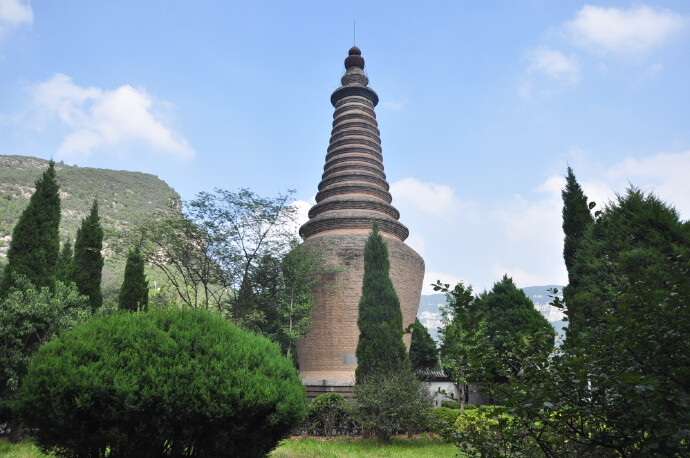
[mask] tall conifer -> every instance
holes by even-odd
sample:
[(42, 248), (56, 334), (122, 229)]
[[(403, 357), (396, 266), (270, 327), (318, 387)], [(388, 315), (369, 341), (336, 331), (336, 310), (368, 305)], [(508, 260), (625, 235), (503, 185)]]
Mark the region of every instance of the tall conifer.
[(563, 230), (565, 235), (564, 244), (564, 250), (563, 254), (569, 278), (569, 284), (577, 283), (574, 272), (574, 267), (576, 260), (576, 254), (581, 244), (585, 233), (588, 227), (592, 224), (593, 220), (590, 209), (594, 204), (589, 204), (586, 196), (576, 179), (571, 167), (567, 168), (566, 185), (562, 192), (563, 206), (562, 214), (563, 220)]
[(72, 269), (72, 277), (81, 294), (89, 297), (89, 303), (94, 311), (102, 306), (102, 297), (101, 286), (102, 270), (104, 262), (101, 253), (102, 247), (103, 233), (98, 212), (98, 204), (95, 199), (90, 212), (87, 217), (82, 220), (82, 226), (78, 229), (74, 249), (74, 259)]
[(570, 337), (574, 335), (583, 318), (578, 316), (578, 306), (573, 299), (582, 285), (582, 266), (577, 266), (584, 261), (578, 258), (578, 252), (581, 248), (583, 241), (588, 230), (594, 221), (590, 211), (594, 206), (593, 202), (588, 204), (587, 198), (576, 179), (571, 167), (567, 168), (566, 185), (562, 192), (563, 206), (562, 214), (563, 218), (564, 244), (564, 259), (568, 273), (568, 285), (564, 290), (564, 297), (567, 307), (566, 314), (570, 323), (567, 329), (567, 336)]
[(56, 279), (66, 284), (72, 281), (73, 249), (70, 241), (66, 241), (63, 245), (62, 249), (60, 252), (56, 265)]
[(124, 280), (119, 293), (118, 304), (120, 309), (133, 311), (142, 310), (146, 310), (148, 305), (148, 280), (146, 280), (144, 269), (144, 261), (139, 249), (135, 248), (128, 252), (124, 275)]
[(402, 314), (399, 299), (389, 275), (390, 267), (387, 246), (378, 230), (378, 224), (374, 222), (372, 232), (367, 240), (364, 251), (364, 272), (362, 294), (359, 304), (358, 326), (360, 333), (356, 354), (358, 363), (356, 374), (357, 384), (371, 376), (398, 371), (409, 367), (409, 362), (403, 340)]
[(35, 182), (36, 189), (14, 229), (7, 256), (8, 262), (0, 286), (0, 298), (6, 297), (10, 288), (14, 286), (14, 275), (24, 275), (36, 288), (53, 285), (55, 278), (55, 267), (60, 247), (59, 240), (60, 205), (59, 188), (56, 178), (54, 163), (51, 159), (47, 171)]

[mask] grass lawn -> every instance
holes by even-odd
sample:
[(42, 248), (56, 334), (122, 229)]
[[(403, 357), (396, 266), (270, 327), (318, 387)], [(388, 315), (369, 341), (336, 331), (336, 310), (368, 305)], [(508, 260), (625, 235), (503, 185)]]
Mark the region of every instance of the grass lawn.
[(40, 457), (38, 458), (46, 457), (46, 455), (42, 454), (36, 446), (31, 442), (25, 439), (21, 444), (12, 444), (4, 437), (0, 436), (0, 457), (25, 458), (33, 458)]
[(350, 437), (335, 437), (330, 439), (307, 437), (297, 437), (283, 441), (279, 447), (272, 453), (270, 457), (322, 457), (326, 458), (335, 457), (430, 457), (437, 458), (458, 456), (458, 450), (454, 445), (446, 443), (435, 437), (422, 437), (410, 439), (393, 438), (393, 444), (384, 444), (376, 440), (367, 440)]
[[(417, 457), (421, 458), (428, 457), (438, 458), (459, 456), (457, 449), (454, 445), (445, 443), (438, 438), (428, 437), (420, 437), (411, 439), (394, 438), (392, 444), (384, 444), (376, 440), (366, 440), (354, 437), (335, 437), (330, 439), (309, 437), (296, 437), (284, 441), (270, 456), (275, 457), (299, 457), (303, 458), (356, 457)], [(20, 444), (10, 444), (4, 437), (0, 437), (0, 457), (23, 458), (44, 458), (48, 456), (43, 454), (29, 440), (25, 440)]]

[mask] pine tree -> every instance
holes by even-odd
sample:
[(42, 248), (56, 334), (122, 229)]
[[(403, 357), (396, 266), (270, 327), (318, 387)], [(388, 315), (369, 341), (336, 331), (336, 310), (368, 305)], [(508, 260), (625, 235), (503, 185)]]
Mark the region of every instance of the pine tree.
[(95, 199), (90, 214), (82, 220), (82, 226), (78, 229), (74, 249), (74, 259), (72, 267), (73, 279), (82, 295), (89, 296), (89, 303), (93, 311), (102, 306), (101, 277), (102, 279), (103, 258), (101, 254), (102, 247), (103, 233), (98, 212), (98, 204)]
[(72, 281), (72, 276), (73, 254), (72, 245), (70, 241), (66, 241), (63, 245), (56, 263), (56, 279), (66, 284)]
[(53, 285), (55, 278), (55, 267), (60, 248), (59, 239), (60, 205), (59, 186), (56, 180), (54, 163), (51, 159), (47, 170), (35, 183), (36, 189), (14, 229), (7, 256), (8, 261), (0, 287), (0, 298), (6, 297), (9, 291), (15, 284), (14, 275), (23, 275), (37, 288)]
[(148, 281), (145, 276), (144, 269), (144, 259), (139, 249), (135, 248), (128, 252), (124, 275), (124, 280), (121, 288), (119, 294), (118, 304), (120, 309), (133, 311), (142, 310), (146, 310), (148, 306)]
[(360, 333), (356, 354), (358, 363), (356, 374), (357, 383), (361, 383), (368, 377), (383, 373), (396, 372), (410, 367), (405, 346), (402, 340), (402, 314), (398, 297), (389, 275), (390, 267), (387, 246), (378, 230), (378, 224), (374, 222), (372, 232), (365, 245), (364, 254), (364, 272), (362, 294), (359, 304), (358, 326)]

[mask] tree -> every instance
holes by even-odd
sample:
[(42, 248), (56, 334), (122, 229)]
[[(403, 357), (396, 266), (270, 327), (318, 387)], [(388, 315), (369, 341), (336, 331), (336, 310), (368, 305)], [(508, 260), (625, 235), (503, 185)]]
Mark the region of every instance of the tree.
[(442, 316), (442, 325), (439, 332), (441, 342), (440, 351), (441, 361), (443, 369), (460, 386), (460, 408), (464, 413), (464, 406), (467, 396), (467, 386), (470, 381), (481, 380), (484, 372), (484, 361), (492, 358), (493, 354), (487, 354), (486, 350), (489, 346), (484, 331), (485, 326), (477, 307), (478, 303), (470, 285), (465, 286), (462, 282), (457, 283), (453, 290), (449, 290), (450, 285), (437, 281), (433, 290), (446, 293), (446, 306), (441, 308)]
[(69, 240), (64, 243), (56, 264), (56, 279), (64, 283), (68, 283), (72, 281), (73, 253), (71, 242)]
[[(503, 397), (500, 392), (506, 381), (523, 374), (528, 355), (539, 355), (545, 357), (553, 350), (555, 331), (545, 318), (535, 309), (531, 300), (514, 283), (511, 278), (505, 276), (493, 286), (492, 290), (475, 297), (470, 286), (459, 283), (447, 295), (447, 305), (443, 310), (443, 325), (439, 332), (441, 339), (441, 358), (444, 369), (461, 387), (461, 410), (464, 406), (467, 383), (480, 382), (490, 399), (497, 401)], [(449, 286), (437, 282), (435, 290), (448, 291)]]
[[(182, 301), (191, 308), (215, 309), (227, 315), (237, 323), (269, 335), (275, 324), (268, 324), (262, 305), (266, 305), (266, 293), (270, 292), (276, 280), (269, 277), (280, 273), (280, 260), (289, 249), (293, 234), (295, 209), (287, 203), (292, 195), (291, 191), (273, 198), (262, 197), (244, 188), (235, 192), (217, 189), (214, 193), (199, 193), (195, 199), (184, 204), (183, 210), (173, 208), (144, 222), (120, 236), (120, 250), (138, 243), (146, 261), (160, 269), (166, 276)], [(256, 291), (257, 280), (261, 282), (260, 289), (267, 287), (262, 291)]]
[(36, 188), (14, 229), (7, 254), (8, 262), (0, 286), (0, 299), (8, 296), (12, 287), (17, 286), (15, 276), (22, 275), (37, 288), (52, 286), (55, 280), (55, 269), (60, 247), (59, 241), (60, 205), (59, 188), (56, 178), (54, 162), (51, 160), (47, 169), (35, 184)]
[[(53, 286), (52, 292), (46, 285), (40, 289), (34, 288), (30, 281), (19, 275), (15, 281), (15, 287), (4, 300), (0, 301), (0, 409), (9, 406), (26, 373), (29, 361), (43, 344), (61, 332), (85, 321), (88, 316), (85, 297), (81, 296), (73, 284), (68, 286), (58, 281)], [(21, 419), (16, 415), (12, 422), (12, 438), (17, 441), (21, 436)]]
[(27, 424), (36, 429), (35, 441), (43, 450), (60, 452), (68, 456), (116, 457), (147, 456), (265, 456), (302, 421), (306, 414), (305, 389), (291, 362), (282, 355), (278, 345), (261, 336), (240, 329), (216, 313), (197, 310), (164, 309), (134, 314), (122, 313), (94, 319), (46, 344), (32, 361), (17, 399), (17, 409), (25, 416)]
[[(563, 207), (562, 211), (564, 238), (564, 249), (563, 254), (568, 274), (569, 281), (563, 295), (568, 299), (575, 295), (582, 282), (577, 273), (578, 253), (582, 245), (586, 233), (594, 221), (590, 211), (595, 206), (594, 202), (588, 202), (587, 198), (576, 179), (572, 169), (568, 166), (565, 187), (562, 191)], [(578, 315), (578, 311), (573, 303), (565, 312), (569, 322), (567, 330), (568, 336), (575, 333), (584, 317)]]
[(234, 321), (247, 326), (261, 328), (264, 323), (260, 314), (256, 314), (255, 292), (251, 281), (261, 260), (268, 257), (281, 258), (290, 248), (290, 244), (293, 239), (293, 228), (296, 209), (288, 203), (294, 191), (290, 191), (273, 198), (261, 197), (247, 189), (241, 189), (236, 192), (216, 189), (214, 193), (199, 193), (196, 198), (186, 206), (186, 214), (189, 219), (199, 226), (208, 234), (210, 260), (219, 266), (226, 278), (231, 291), (230, 314)]
[(103, 231), (98, 213), (98, 203), (94, 199), (89, 215), (82, 220), (82, 226), (78, 229), (74, 249), (74, 258), (72, 270), (73, 279), (81, 294), (89, 297), (89, 303), (94, 311), (102, 306), (101, 278), (104, 261), (101, 252), (103, 245)]
[(280, 339), (283, 343), (287, 356), (290, 357), (295, 342), (306, 335), (311, 330), (311, 314), (314, 307), (314, 298), (313, 289), (321, 276), (320, 267), (322, 263), (320, 257), (313, 252), (302, 246), (296, 246), (284, 257), (281, 264), (282, 272), (282, 286), (278, 306), (279, 319), (278, 323)]
[(586, 318), (577, 334), (568, 337), (569, 344), (548, 357), (523, 352), (524, 376), (511, 376), (511, 383), (504, 385), (504, 396), (512, 418), (518, 418), (523, 431), (548, 456), (687, 456), (690, 452), (690, 337), (687, 324), (690, 320), (690, 226), (681, 220), (676, 211), (652, 195), (632, 188), (607, 205), (585, 234), (576, 265), (582, 282), (577, 294), (570, 298)]
[(364, 273), (361, 298), (359, 304), (359, 313), (357, 322), (360, 333), (356, 354), (358, 365), (356, 369), (356, 379), (358, 384), (374, 374), (399, 371), (410, 365), (402, 338), (403, 330), (400, 303), (389, 274), (390, 267), (387, 246), (378, 230), (378, 224), (374, 221), (371, 233), (365, 244), (364, 253)]
[(415, 370), (425, 369), (430, 370), (437, 369), (439, 364), (436, 344), (425, 326), (417, 318), (413, 324), (408, 327), (412, 334), (409, 356), (412, 369)]
[(148, 307), (148, 286), (149, 282), (146, 278), (144, 270), (145, 264), (140, 251), (137, 247), (129, 251), (126, 262), (123, 283), (118, 296), (118, 305), (120, 309), (125, 310), (136, 311), (141, 310), (145, 311)]
[(535, 309), (533, 303), (522, 290), (518, 288), (510, 277), (504, 275), (502, 279), (495, 283), (491, 291), (482, 293), (477, 299), (476, 307), (485, 326), (484, 330), (490, 350), (496, 353), (501, 361), (493, 360), (497, 363), (509, 366), (512, 372), (517, 376), (524, 367), (521, 354), (534, 354), (547, 355), (553, 351), (555, 339), (555, 331), (548, 321)]

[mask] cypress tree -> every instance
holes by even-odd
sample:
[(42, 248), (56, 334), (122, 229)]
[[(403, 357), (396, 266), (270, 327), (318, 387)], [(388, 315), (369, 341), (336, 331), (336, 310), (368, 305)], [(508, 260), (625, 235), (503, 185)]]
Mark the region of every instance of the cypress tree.
[(120, 309), (133, 311), (142, 310), (147, 310), (148, 304), (148, 281), (145, 276), (144, 269), (144, 260), (138, 247), (128, 252), (124, 275), (124, 280), (119, 293), (118, 303)]
[(356, 371), (356, 379), (359, 384), (371, 376), (389, 373), (409, 368), (409, 362), (405, 346), (402, 340), (402, 315), (399, 299), (389, 275), (390, 267), (387, 246), (378, 230), (378, 224), (374, 222), (372, 232), (365, 245), (364, 254), (364, 273), (362, 291), (359, 307), (358, 325), (360, 332), (356, 353), (358, 364)]
[(54, 163), (51, 159), (47, 171), (35, 182), (36, 189), (15, 227), (12, 236), (7, 255), (8, 261), (0, 286), (0, 298), (6, 297), (10, 288), (15, 287), (13, 275), (24, 275), (37, 288), (53, 285), (55, 278), (55, 267), (60, 248), (59, 239), (60, 206), (59, 187), (56, 178)]
[(100, 308), (102, 303), (101, 280), (102, 276), (103, 260), (101, 253), (102, 247), (103, 233), (98, 212), (98, 204), (95, 199), (90, 214), (82, 220), (82, 226), (78, 229), (74, 249), (74, 259), (72, 267), (73, 279), (81, 294), (89, 297), (89, 303), (93, 311)]
[(56, 263), (56, 279), (66, 284), (72, 281), (72, 275), (73, 253), (71, 241), (66, 241), (63, 245)]
[(566, 314), (570, 323), (567, 329), (567, 337), (573, 336), (582, 317), (578, 317), (578, 308), (576, 303), (573, 299), (582, 285), (581, 273), (582, 269), (578, 264), (579, 260), (578, 255), (587, 232), (592, 225), (594, 221), (590, 211), (594, 206), (593, 202), (588, 204), (587, 198), (576, 179), (571, 167), (567, 167), (566, 186), (562, 191), (563, 207), (562, 211), (564, 238), (564, 259), (568, 273), (568, 285), (564, 290), (564, 297), (567, 307)]
[(576, 179), (571, 167), (567, 167), (566, 186), (562, 191), (563, 207), (562, 213), (563, 221), (563, 230), (565, 235), (563, 252), (565, 264), (568, 271), (569, 281), (571, 285), (577, 283), (574, 272), (574, 268), (576, 260), (576, 253), (580, 247), (586, 231), (593, 222), (593, 218), (589, 210), (595, 205), (592, 203), (588, 204), (587, 198)]

